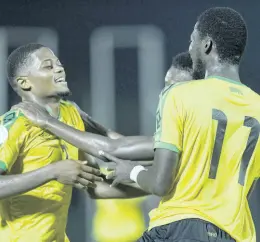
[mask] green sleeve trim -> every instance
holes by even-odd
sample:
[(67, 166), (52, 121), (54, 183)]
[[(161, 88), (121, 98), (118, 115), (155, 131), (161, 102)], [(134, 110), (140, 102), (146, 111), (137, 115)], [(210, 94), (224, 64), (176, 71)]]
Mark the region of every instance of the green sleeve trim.
[(1, 161), (0, 162), (0, 169), (5, 170), (3, 171), (7, 171), (8, 170), (5, 162)]
[(160, 139), (162, 134), (162, 122), (163, 110), (166, 98), (169, 92), (170, 88), (168, 88), (166, 92), (161, 95), (160, 98), (156, 114), (156, 134), (158, 135), (156, 135), (158, 139)]
[(157, 142), (159, 141), (155, 142), (154, 148), (156, 149), (157, 148), (161, 148), (165, 149), (170, 150), (177, 153), (181, 153), (181, 152), (175, 145), (164, 142)]
[(1, 124), (2, 125), (3, 125), (9, 130), (14, 123), (15, 123), (18, 118), (24, 116), (24, 115), (20, 110), (16, 111), (18, 110), (11, 110), (5, 114), (2, 119)]

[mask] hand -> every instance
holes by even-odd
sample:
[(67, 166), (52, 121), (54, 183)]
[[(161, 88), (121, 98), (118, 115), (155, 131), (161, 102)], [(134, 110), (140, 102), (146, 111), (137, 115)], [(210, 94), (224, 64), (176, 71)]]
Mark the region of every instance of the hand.
[(85, 161), (63, 160), (65, 161), (59, 161), (52, 164), (53, 166), (54, 178), (61, 183), (65, 184), (66, 185), (72, 185), (76, 188), (80, 189), (84, 189), (88, 187), (96, 187), (95, 181), (103, 182), (103, 178), (99, 177), (101, 174), (100, 170), (87, 166), (87, 161)]
[(133, 183), (133, 182), (130, 178), (130, 174), (132, 170), (136, 164), (133, 162), (129, 160), (123, 160), (115, 157), (103, 151), (99, 151), (99, 155), (104, 157), (110, 161), (116, 164), (116, 166), (115, 166), (111, 163), (112, 164), (108, 163), (107, 166), (108, 166), (107, 170), (110, 171), (112, 170), (112, 172), (107, 175), (106, 178), (109, 179), (114, 179), (114, 180), (111, 185), (111, 187), (115, 186), (120, 183), (125, 184)]
[(44, 109), (39, 105), (35, 103), (27, 101), (24, 101), (12, 107), (12, 109), (20, 109), (25, 116), (34, 124), (40, 127), (46, 127), (48, 120), (52, 118), (46, 110)]

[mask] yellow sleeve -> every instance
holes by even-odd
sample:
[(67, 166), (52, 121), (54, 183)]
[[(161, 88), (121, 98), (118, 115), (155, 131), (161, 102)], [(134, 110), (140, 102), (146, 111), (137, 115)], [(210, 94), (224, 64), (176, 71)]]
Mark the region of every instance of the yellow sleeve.
[(15, 112), (8, 112), (0, 121), (0, 168), (5, 171), (10, 171), (10, 170), (17, 159), (24, 139), (25, 132), (26, 132), (24, 128), (24, 123), (19, 117), (19, 113)]
[(81, 131), (85, 131), (85, 125), (82, 119), (79, 111), (80, 109), (77, 105), (77, 104), (71, 101), (66, 101), (62, 100), (61, 103), (65, 104), (69, 109), (70, 111), (70, 115), (72, 115), (74, 122), (74, 128), (75, 128)]
[(182, 150), (182, 142), (183, 126), (182, 107), (181, 102), (177, 102), (176, 98), (174, 96), (173, 86), (171, 89), (167, 90), (167, 92), (161, 94), (159, 103), (156, 115), (156, 131), (154, 137), (154, 148), (162, 148), (170, 150), (176, 152), (180, 153)]
[(72, 106), (73, 110), (74, 108), (76, 123), (76, 127), (74, 127), (81, 131), (85, 131), (85, 126), (83, 121), (77, 108), (73, 105)]

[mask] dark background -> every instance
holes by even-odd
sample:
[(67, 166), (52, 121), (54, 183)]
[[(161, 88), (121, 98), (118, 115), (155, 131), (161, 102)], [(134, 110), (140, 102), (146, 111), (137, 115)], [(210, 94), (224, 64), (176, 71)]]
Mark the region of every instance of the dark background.
[[(56, 52), (65, 67), (70, 87), (73, 93), (72, 99), (101, 123), (109, 126), (126, 135), (146, 134), (152, 136), (154, 127), (155, 104), (158, 100), (159, 89), (163, 87), (164, 74), (171, 63), (171, 57), (180, 52), (187, 50), (190, 36), (197, 17), (202, 11), (210, 7), (216, 6), (228, 6), (234, 8), (242, 14), (247, 22), (249, 35), (247, 47), (241, 66), (241, 76), (244, 83), (259, 93), (260, 89), (258, 72), (259, 67), (258, 58), (260, 48), (258, 43), (260, 34), (259, 25), (259, 18), (260, 2), (255, 0), (248, 1), (212, 0), (183, 1), (177, 0), (134, 0), (130, 1), (118, 0), (107, 1), (103, 0), (82, 1), (78, 0), (61, 0), (51, 1), (36, 0), (32, 1), (0, 1), (0, 26), (5, 32), (5, 45), (0, 40), (0, 54), (5, 58), (12, 49), (24, 43), (36, 41), (33, 34), (28, 34), (16, 28), (26, 27), (28, 29), (42, 27), (50, 29), (56, 37), (57, 45), (50, 39), (41, 41), (51, 47), (56, 46)], [(116, 43), (120, 48), (114, 49), (114, 66), (113, 66), (115, 85), (114, 89), (115, 105), (105, 113), (98, 100), (106, 94), (109, 83), (106, 82), (107, 69), (111, 63), (101, 58), (96, 66), (98, 70), (93, 75), (91, 66), (94, 61), (91, 57), (91, 39), (96, 30), (102, 27), (111, 27), (125, 29), (130, 26), (134, 30), (141, 28), (138, 32), (141, 36), (144, 30), (142, 26), (152, 28), (151, 33), (155, 31), (160, 38), (158, 45), (163, 47), (159, 53), (154, 53), (152, 58), (145, 59), (147, 76), (155, 77), (153, 73), (157, 67), (157, 88), (150, 88), (149, 80), (140, 78), (140, 70), (143, 66), (138, 58), (140, 51), (134, 46), (128, 47), (127, 41), (138, 42), (138, 36), (134, 37), (130, 32), (125, 35), (121, 33)], [(73, 198), (68, 226), (68, 233), (72, 241), (91, 241), (91, 222), (94, 205), (85, 195), (75, 192)], [(0, 77), (2, 101), (1, 113), (5, 111), (13, 104), (19, 100), (10, 88), (6, 89), (6, 78)], [(252, 196), (253, 215), (256, 220), (256, 229), (260, 232), (259, 205), (259, 186)], [(96, 92), (92, 91), (96, 82), (95, 76), (98, 71), (103, 82), (97, 86)], [(138, 95), (140, 79), (145, 80), (145, 91), (142, 95)], [(152, 108), (148, 110), (146, 105), (140, 112), (141, 101), (146, 99), (147, 94), (147, 99), (151, 104)], [(143, 121), (143, 126), (139, 123), (143, 111), (148, 118)], [(4, 76), (3, 59), (0, 63), (0, 75)], [(153, 33), (149, 39), (153, 42)], [(152, 66), (149, 61), (154, 61)]]

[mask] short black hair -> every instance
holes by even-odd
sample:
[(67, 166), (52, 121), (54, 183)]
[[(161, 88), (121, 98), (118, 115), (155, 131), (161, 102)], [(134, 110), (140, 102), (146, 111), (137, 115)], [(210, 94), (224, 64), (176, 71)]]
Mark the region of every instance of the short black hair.
[(31, 54), (33, 54), (33, 53), (41, 48), (46, 47), (42, 45), (37, 43), (30, 43), (25, 45), (24, 45), (17, 48), (10, 54), (7, 60), (7, 73), (8, 79), (12, 87), (15, 88), (16, 84), (15, 79), (18, 75), (20, 70), (28, 64), (28, 60), (30, 59)]
[(189, 71), (192, 71), (192, 60), (190, 55), (189, 52), (183, 52), (173, 57), (172, 62), (172, 66), (178, 69)]
[(193, 79), (195, 80), (199, 79), (203, 79), (205, 76), (205, 71), (203, 67), (204, 66), (200, 66), (195, 70), (193, 70), (193, 64), (192, 59), (189, 52), (187, 51), (188, 52), (184, 52), (180, 53), (174, 57), (173, 56), (172, 63), (172, 67), (174, 67), (178, 69), (187, 71), (191, 73), (192, 73)]
[(216, 8), (211, 8), (205, 11), (199, 16), (197, 28), (201, 38), (208, 36), (215, 42), (220, 61), (227, 62), (231, 64), (238, 64), (240, 60), (246, 45), (247, 37), (247, 27), (245, 22), (242, 16), (236, 11), (230, 8), (226, 7), (214, 7)]

